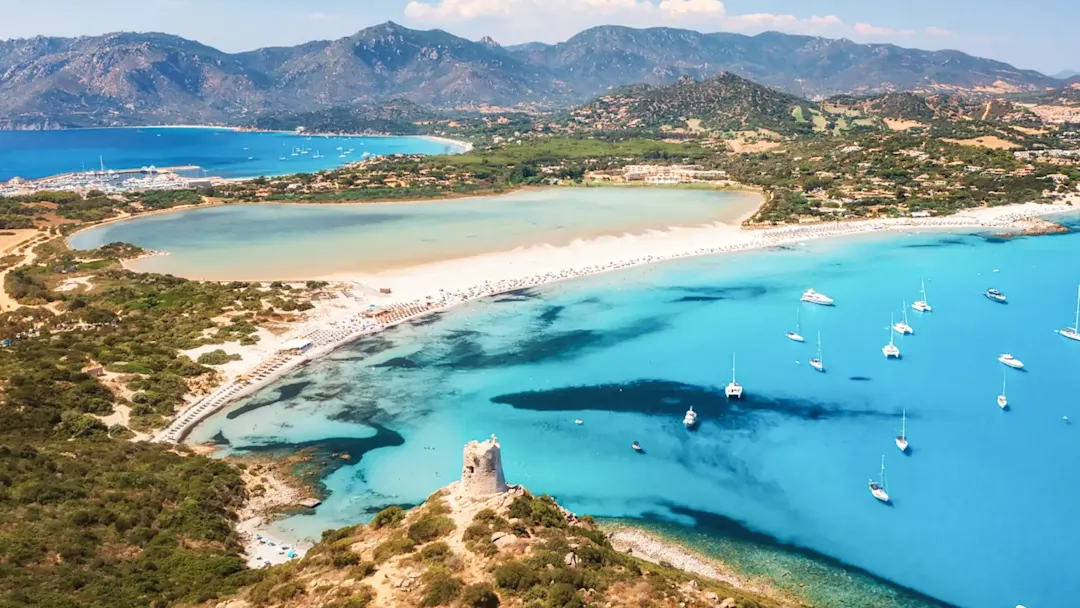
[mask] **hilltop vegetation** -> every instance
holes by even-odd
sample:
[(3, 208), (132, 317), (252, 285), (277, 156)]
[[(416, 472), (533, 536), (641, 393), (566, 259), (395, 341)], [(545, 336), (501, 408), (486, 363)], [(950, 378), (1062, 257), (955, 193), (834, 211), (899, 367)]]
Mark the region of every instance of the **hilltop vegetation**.
[(702, 81), (684, 78), (675, 84), (662, 87), (639, 85), (616, 91), (574, 111), (571, 119), (575, 127), (587, 131), (625, 131), (656, 134), (666, 131), (687, 132), (710, 131), (752, 131), (766, 129), (786, 135), (808, 133), (811, 129), (805, 121), (801, 122), (795, 118), (817, 106), (805, 100), (752, 82), (729, 73), (723, 73), (715, 78)]
[(721, 605), (727, 608), (773, 608), (802, 606), (798, 602), (735, 589), (729, 584), (684, 573), (667, 566), (652, 564), (614, 550), (602, 531), (588, 517), (576, 518), (560, 508), (549, 496), (536, 497), (521, 489), (475, 501), (454, 496), (452, 487), (433, 494), (424, 504), (406, 513), (394, 506), (377, 514), (371, 523), (325, 532), (321, 541), (302, 560), (271, 568), (262, 581), (239, 592), (235, 597), (209, 603), (206, 608), (275, 608), (321, 606), (329, 608), (448, 606), (468, 608), (495, 608), (499, 606), (524, 606), (570, 608), (612, 605), (692, 608)]

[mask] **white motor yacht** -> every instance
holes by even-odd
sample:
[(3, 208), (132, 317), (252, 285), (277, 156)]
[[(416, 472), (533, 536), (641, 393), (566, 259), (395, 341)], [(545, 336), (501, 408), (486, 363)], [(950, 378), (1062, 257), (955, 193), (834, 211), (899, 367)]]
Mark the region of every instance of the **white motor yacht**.
[(998, 359), (1001, 363), (1009, 367), (1016, 369), (1023, 369), (1024, 365), (1022, 361), (1014, 357), (1010, 354), (1002, 354)]
[(988, 289), (984, 295), (989, 299), (995, 302), (1002, 303), (1007, 303), (1007, 298), (1003, 293), (996, 289)]
[(698, 421), (697, 417), (697, 413), (694, 411), (692, 405), (686, 413), (684, 417), (683, 423), (686, 428), (691, 429), (696, 426)]
[(834, 300), (823, 294), (819, 293), (812, 289), (808, 289), (802, 294), (801, 301), (820, 305), (829, 306), (834, 305)]

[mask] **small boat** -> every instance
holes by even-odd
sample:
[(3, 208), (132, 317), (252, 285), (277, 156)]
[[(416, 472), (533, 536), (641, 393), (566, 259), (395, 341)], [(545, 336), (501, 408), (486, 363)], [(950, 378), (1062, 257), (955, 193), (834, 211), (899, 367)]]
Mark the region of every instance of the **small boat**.
[(725, 387), (725, 394), (728, 399), (741, 399), (743, 395), (743, 387), (736, 382), (735, 375), (735, 356), (733, 352), (732, 381)]
[(683, 423), (686, 428), (691, 429), (696, 426), (698, 421), (696, 412), (694, 411), (692, 405), (686, 413), (684, 417)]
[(902, 301), (902, 320), (893, 325), (893, 329), (899, 334), (904, 335), (914, 334), (913, 328), (907, 323), (906, 308), (906, 301)]
[(1008, 405), (1008, 401), (1006, 395), (1006, 387), (1007, 375), (1003, 373), (1003, 383), (1002, 392), (997, 398), (997, 403), (999, 407), (1003, 410), (1007, 409)]
[(1010, 354), (1002, 354), (998, 359), (998, 361), (1009, 367), (1016, 369), (1023, 369), (1024, 365), (1022, 361), (1014, 357)]
[(801, 343), (805, 341), (802, 335), (800, 334), (801, 330), (801, 311), (797, 310), (797, 326), (795, 331), (789, 331), (786, 335), (788, 339)]
[(907, 452), (909, 447), (909, 443), (906, 437), (906, 407), (903, 411), (902, 424), (902, 430), (900, 435), (896, 437), (895, 443), (901, 452)]
[(810, 358), (809, 364), (815, 369), (820, 372), (824, 372), (821, 344), (821, 339), (820, 332), (818, 332), (818, 349), (817, 358)]
[(575, 419), (574, 423), (577, 425), (583, 425), (583, 420), (579, 419)]
[(287, 158), (284, 156), (283, 156), (278, 159), (281, 161), (287, 161)]
[(874, 498), (884, 503), (890, 503), (890, 498), (886, 488), (885, 477), (885, 473), (884, 456), (882, 456), (881, 465), (880, 477), (879, 481), (870, 480), (868, 484), (870, 491)]
[(1058, 330), (1059, 334), (1064, 337), (1076, 341), (1080, 341), (1080, 288), (1078, 288), (1078, 293), (1076, 313), (1073, 327), (1068, 327)]
[(834, 300), (823, 294), (819, 293), (812, 289), (808, 289), (801, 295), (801, 301), (826, 306), (831, 306), (834, 304)]
[(988, 289), (984, 295), (989, 299), (996, 302), (1001, 303), (1007, 303), (1007, 299), (1005, 295), (997, 289)]
[[(883, 355), (888, 359), (891, 358), (900, 358), (900, 352), (899, 348), (895, 346), (894, 341), (892, 328), (890, 327), (889, 330), (890, 339), (888, 344), (882, 348)], [(892, 317), (890, 320), (890, 326), (892, 325)]]
[(643, 450), (640, 444), (636, 441), (632, 443), (632, 449), (637, 452), (642, 452)]
[(928, 303), (926, 295), (925, 282), (923, 279), (921, 287), (921, 293), (922, 299), (917, 301), (912, 304), (913, 309), (919, 312), (932, 312), (932, 307)]

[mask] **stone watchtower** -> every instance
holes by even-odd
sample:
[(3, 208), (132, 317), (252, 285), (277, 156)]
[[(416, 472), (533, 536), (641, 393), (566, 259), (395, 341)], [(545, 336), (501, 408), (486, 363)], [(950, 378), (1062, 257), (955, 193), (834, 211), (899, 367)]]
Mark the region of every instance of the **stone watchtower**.
[(461, 477), (460, 490), (463, 495), (470, 496), (482, 496), (502, 493), (509, 490), (504, 478), (501, 460), (500, 446), (495, 435), (491, 435), (491, 439), (483, 442), (473, 441), (465, 445), (464, 450), (463, 468)]

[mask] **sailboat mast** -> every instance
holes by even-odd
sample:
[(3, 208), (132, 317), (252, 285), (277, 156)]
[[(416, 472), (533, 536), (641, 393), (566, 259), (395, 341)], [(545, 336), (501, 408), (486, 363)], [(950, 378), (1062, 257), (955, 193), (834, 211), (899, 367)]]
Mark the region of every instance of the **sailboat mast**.
[(890, 346), (894, 345), (894, 334), (893, 330), (894, 320), (894, 316), (891, 315), (890, 320), (889, 332), (890, 338)]
[(1074, 332), (1080, 332), (1080, 287), (1078, 287), (1078, 294), (1077, 303), (1076, 314), (1074, 322)]
[(901, 437), (906, 439), (906, 407), (903, 411), (902, 426), (902, 430)]
[(735, 354), (733, 351), (732, 368), (732, 383), (736, 383), (735, 368)]

